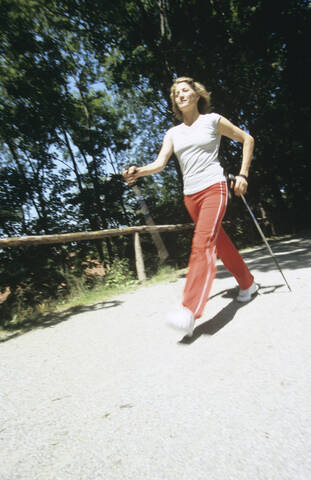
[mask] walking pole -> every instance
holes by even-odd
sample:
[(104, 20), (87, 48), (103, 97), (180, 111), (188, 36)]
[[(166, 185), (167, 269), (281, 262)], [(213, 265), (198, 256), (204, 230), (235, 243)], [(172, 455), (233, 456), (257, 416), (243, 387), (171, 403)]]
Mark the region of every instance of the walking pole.
[[(244, 203), (250, 214), (250, 215), (254, 222), (266, 246), (278, 269), (282, 276), (290, 292), (291, 291), (292, 291), (282, 271), (277, 259), (273, 253), (271, 248), (267, 240), (266, 239), (264, 234), (256, 218), (248, 204), (243, 194), (240, 195)], [(235, 182), (235, 177), (233, 174), (229, 174), (228, 177), (229, 180)]]
[[(155, 223), (151, 215), (147, 204), (142, 195), (142, 193), (136, 182), (128, 185), (132, 189), (135, 194), (137, 199), (138, 199), (141, 211), (143, 214), (145, 219), (145, 223), (154, 227)], [(169, 256), (168, 250), (165, 245), (159, 232), (155, 231), (151, 232), (151, 236), (158, 253), (159, 258), (162, 265)], [(125, 168), (130, 168), (126, 166)]]
[[(147, 225), (156, 225), (149, 211), (147, 204), (142, 195), (140, 188), (135, 184), (131, 186), (131, 187), (137, 198), (139, 202), (141, 211), (143, 214)], [(157, 249), (160, 260), (160, 263), (162, 263), (168, 258), (169, 254), (159, 232), (156, 231), (151, 233), (151, 236), (155, 245)]]

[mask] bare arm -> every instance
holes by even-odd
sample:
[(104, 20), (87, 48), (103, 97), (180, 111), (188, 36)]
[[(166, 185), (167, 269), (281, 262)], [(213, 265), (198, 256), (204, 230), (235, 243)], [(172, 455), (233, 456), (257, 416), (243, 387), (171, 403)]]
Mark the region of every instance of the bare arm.
[(160, 172), (166, 165), (173, 152), (173, 145), (172, 141), (168, 135), (166, 134), (164, 138), (162, 146), (160, 151), (155, 161), (142, 167), (131, 166), (131, 167), (123, 172), (123, 176), (126, 181), (131, 185), (135, 183), (136, 179), (140, 177), (149, 175)]
[[(238, 141), (243, 144), (242, 162), (240, 170), (240, 175), (244, 175), (248, 177), (251, 162), (254, 148), (254, 138), (249, 134), (243, 130), (234, 125), (230, 121), (223, 117), (220, 118), (218, 125), (218, 133), (231, 139), (235, 141)], [(246, 193), (248, 181), (241, 177), (237, 176), (235, 186), (235, 193), (238, 195)]]

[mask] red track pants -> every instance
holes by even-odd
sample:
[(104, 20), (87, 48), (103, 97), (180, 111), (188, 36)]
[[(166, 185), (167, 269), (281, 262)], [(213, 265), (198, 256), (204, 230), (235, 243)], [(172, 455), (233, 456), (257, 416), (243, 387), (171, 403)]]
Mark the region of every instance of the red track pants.
[(254, 279), (239, 253), (226, 233), (221, 225), (226, 209), (228, 194), (227, 186), (226, 182), (220, 182), (192, 195), (185, 195), (184, 198), (186, 207), (189, 213), (196, 225), (192, 242), (192, 249), (188, 266), (188, 271), (183, 296), (183, 300), (182, 304), (194, 313), (195, 318), (199, 318), (202, 314), (208, 299), (213, 280), (216, 274), (216, 257), (218, 256), (222, 261), (227, 270), (233, 274), (242, 290), (250, 287)]

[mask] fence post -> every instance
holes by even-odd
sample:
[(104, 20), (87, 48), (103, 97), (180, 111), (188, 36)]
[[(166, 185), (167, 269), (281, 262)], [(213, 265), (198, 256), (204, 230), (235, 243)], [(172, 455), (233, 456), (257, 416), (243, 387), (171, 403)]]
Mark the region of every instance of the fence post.
[(144, 262), (139, 233), (135, 231), (134, 236), (134, 243), (135, 257), (137, 276), (139, 281), (143, 282), (146, 280), (146, 276)]

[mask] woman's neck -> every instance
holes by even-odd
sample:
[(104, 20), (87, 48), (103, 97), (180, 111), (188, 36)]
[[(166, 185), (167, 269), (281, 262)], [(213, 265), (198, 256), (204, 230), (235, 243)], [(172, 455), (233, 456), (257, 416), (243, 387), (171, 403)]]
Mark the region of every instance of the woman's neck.
[(196, 109), (188, 112), (183, 112), (183, 123), (188, 126), (191, 126), (197, 119), (200, 115), (199, 111)]

